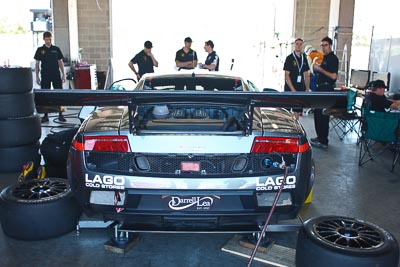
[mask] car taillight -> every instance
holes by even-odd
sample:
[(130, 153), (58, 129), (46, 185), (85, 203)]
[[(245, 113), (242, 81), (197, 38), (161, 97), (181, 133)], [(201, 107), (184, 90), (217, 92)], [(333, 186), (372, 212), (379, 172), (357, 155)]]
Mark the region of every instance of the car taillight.
[(130, 152), (129, 142), (127, 136), (85, 136), (83, 144), (74, 139), (72, 144), (74, 148), (81, 151), (85, 150), (86, 151), (90, 151), (113, 152)]
[(299, 145), (299, 139), (295, 138), (271, 137), (256, 137), (253, 142), (252, 148), (251, 149), (251, 153), (270, 153), (274, 152), (281, 153), (299, 153), (307, 151), (309, 147), (308, 141), (305, 144)]

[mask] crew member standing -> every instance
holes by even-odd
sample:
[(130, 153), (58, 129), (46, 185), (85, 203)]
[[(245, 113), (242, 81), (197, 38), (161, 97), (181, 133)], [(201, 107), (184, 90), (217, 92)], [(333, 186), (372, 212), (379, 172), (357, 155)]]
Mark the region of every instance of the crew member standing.
[(207, 52), (208, 54), (205, 62), (202, 66), (202, 68), (207, 69), (210, 71), (218, 71), (219, 69), (219, 57), (213, 49), (214, 49), (214, 43), (210, 40), (206, 42), (204, 48), (206, 53)]
[[(62, 83), (66, 82), (65, 75), (63, 59), (63, 55), (59, 47), (52, 45), (52, 34), (49, 32), (44, 32), (43, 35), (44, 45), (36, 50), (34, 57), (36, 61), (35, 68), (36, 78), (36, 82), (40, 85), (42, 89), (51, 89), (51, 84), (54, 89), (62, 89)], [(49, 122), (48, 113), (45, 113), (41, 120), (43, 124), (43, 122)], [(66, 120), (62, 114), (61, 108), (58, 117), (59, 121), (65, 122)], [(39, 74), (39, 69), (40, 71), (40, 77)]]
[[(135, 73), (136, 77), (138, 80), (146, 73), (154, 73), (154, 66), (158, 68), (158, 61), (157, 61), (152, 53), (152, 42), (147, 40), (144, 44), (144, 49), (138, 53), (132, 58), (128, 64), (131, 70)], [(136, 71), (134, 64), (138, 64), (138, 71)]]
[[(307, 57), (302, 51), (303, 41), (301, 38), (297, 38), (294, 43), (294, 49), (291, 54), (287, 56), (285, 61), (283, 70), (285, 71), (285, 83), (284, 90), (293, 92), (302, 91), (309, 91), (310, 81), (310, 77), (309, 73), (310, 69), (308, 64)], [(292, 110), (297, 120), (301, 114), (303, 109), (292, 109)]]
[(189, 36), (184, 39), (184, 47), (176, 52), (175, 60), (177, 69), (179, 70), (184, 69), (194, 69), (197, 65), (198, 61), (197, 54), (194, 50), (191, 49), (192, 40)]
[[(321, 40), (321, 45), (322, 51), (324, 55), (321, 65), (315, 64), (313, 65), (314, 70), (319, 72), (318, 78), (318, 82), (316, 92), (330, 92), (334, 91), (335, 83), (337, 79), (338, 71), (339, 61), (337, 57), (334, 53), (332, 49), (332, 38), (326, 37)], [(317, 137), (310, 139), (310, 142), (313, 146), (321, 148), (328, 148), (329, 121), (329, 116), (327, 116), (322, 113), (322, 109), (314, 109), (314, 121)]]

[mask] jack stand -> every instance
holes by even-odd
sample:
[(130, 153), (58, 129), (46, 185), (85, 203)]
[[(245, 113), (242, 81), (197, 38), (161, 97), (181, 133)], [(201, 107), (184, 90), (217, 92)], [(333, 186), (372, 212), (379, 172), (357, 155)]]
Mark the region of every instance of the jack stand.
[(116, 223), (112, 221), (105, 221), (101, 218), (93, 217), (88, 217), (84, 214), (82, 214), (82, 215), (78, 221), (76, 227), (76, 235), (79, 236), (82, 228), (105, 228), (113, 226)]
[[(259, 237), (261, 233), (260, 232), (256, 232), (248, 235), (242, 236), (239, 240), (239, 244), (244, 247), (250, 249), (254, 249), (257, 243)], [(264, 235), (259, 246), (257, 250), (259, 252), (267, 252), (275, 242), (275, 241), (269, 238), (268, 238)]]
[(126, 252), (134, 246), (140, 241), (140, 237), (139, 235), (135, 233), (130, 235), (131, 234), (127, 231), (123, 231), (119, 230), (120, 224), (118, 224), (114, 226), (114, 237), (112, 238), (108, 241), (104, 243), (104, 249), (115, 253), (120, 253), (122, 254)]

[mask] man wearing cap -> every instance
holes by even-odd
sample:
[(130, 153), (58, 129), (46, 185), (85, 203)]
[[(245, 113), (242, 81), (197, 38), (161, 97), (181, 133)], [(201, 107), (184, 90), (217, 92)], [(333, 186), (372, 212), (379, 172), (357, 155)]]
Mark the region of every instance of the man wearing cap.
[[(158, 68), (158, 62), (155, 58), (151, 51), (152, 49), (152, 42), (148, 41), (147, 40), (144, 44), (144, 49), (137, 54), (132, 58), (128, 64), (131, 69), (135, 74), (138, 80), (146, 73), (154, 73), (154, 66)], [(136, 71), (134, 64), (138, 64), (138, 71)]]
[(208, 41), (206, 41), (205, 44), (204, 48), (208, 55), (206, 59), (204, 64), (202, 64), (202, 68), (204, 69), (208, 69), (210, 71), (218, 71), (219, 69), (219, 58), (215, 51), (213, 50), (214, 48), (214, 43), (210, 40)]
[(178, 70), (185, 69), (194, 69), (197, 65), (198, 61), (197, 54), (194, 50), (191, 49), (192, 40), (189, 36), (184, 39), (184, 47), (176, 52), (175, 63), (176, 61), (176, 66)]
[(387, 111), (400, 109), (400, 100), (394, 100), (386, 98), (385, 93), (384, 95), (386, 86), (384, 81), (382, 80), (377, 80), (373, 82), (372, 83), (372, 91), (369, 95), (368, 97), (370, 101), (370, 109), (376, 111), (381, 112), (385, 112)]

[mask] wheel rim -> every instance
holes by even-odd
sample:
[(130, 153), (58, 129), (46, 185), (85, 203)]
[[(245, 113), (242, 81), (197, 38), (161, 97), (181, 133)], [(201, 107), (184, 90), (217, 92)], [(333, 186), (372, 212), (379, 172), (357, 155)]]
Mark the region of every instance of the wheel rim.
[(13, 191), (13, 196), (21, 200), (39, 200), (49, 198), (63, 194), (67, 192), (69, 188), (68, 184), (62, 180), (57, 179), (43, 179), (39, 180), (29, 180), (17, 185)]
[(372, 226), (364, 223), (360, 221), (354, 219), (342, 218), (332, 219), (317, 222), (314, 225), (314, 231), (317, 236), (325, 242), (332, 244), (338, 247), (349, 249), (359, 250), (372, 249), (378, 248), (384, 244), (384, 239), (382, 233)]

